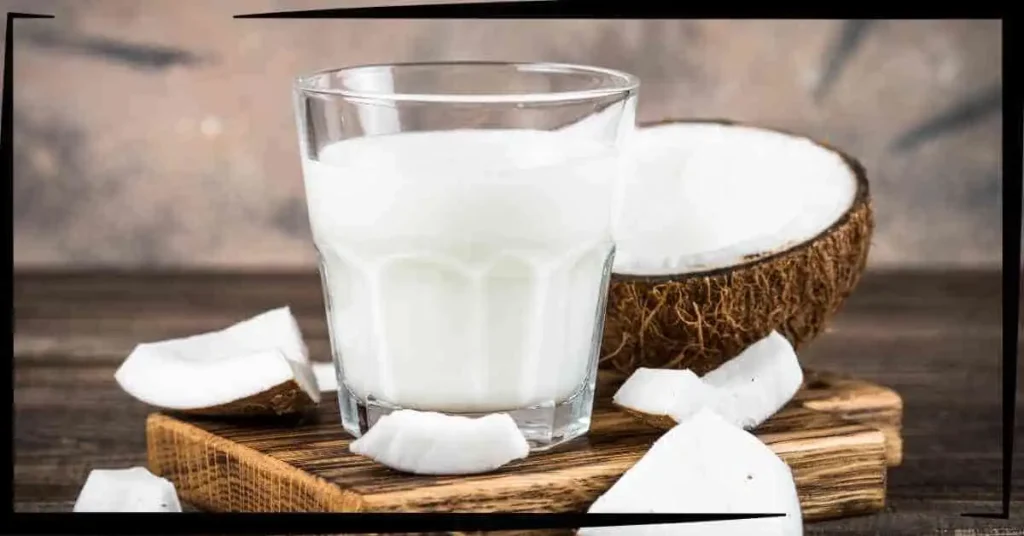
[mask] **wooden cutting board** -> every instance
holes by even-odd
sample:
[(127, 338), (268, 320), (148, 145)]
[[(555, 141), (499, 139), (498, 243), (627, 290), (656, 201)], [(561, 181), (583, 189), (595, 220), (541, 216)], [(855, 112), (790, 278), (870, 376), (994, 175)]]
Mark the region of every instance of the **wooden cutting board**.
[[(347, 451), (351, 437), (342, 429), (335, 396), (327, 396), (316, 414), (301, 420), (230, 421), (151, 414), (147, 422), (148, 461), (151, 471), (174, 481), (180, 497), (198, 507), (214, 511), (253, 512), (407, 512), (585, 512), (589, 505), (643, 454), (662, 432), (640, 423), (613, 406), (609, 400), (623, 377), (601, 372), (591, 433), (545, 453), (534, 454), (490, 474), (456, 477), (417, 476), (396, 472)], [(889, 389), (856, 379), (808, 372), (804, 387), (794, 401), (754, 432), (789, 464), (793, 472), (805, 519), (810, 521), (876, 512), (885, 506), (887, 466), (898, 464), (901, 458), (900, 423), (903, 405), (899, 396)]]

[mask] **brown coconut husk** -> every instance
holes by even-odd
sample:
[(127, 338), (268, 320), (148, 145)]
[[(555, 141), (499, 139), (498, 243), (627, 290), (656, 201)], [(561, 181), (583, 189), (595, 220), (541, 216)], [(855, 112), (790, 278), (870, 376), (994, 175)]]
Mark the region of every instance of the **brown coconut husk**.
[(653, 414), (642, 412), (613, 403), (614, 406), (636, 420), (650, 427), (663, 430), (669, 430), (679, 424), (675, 419), (667, 415)]
[[(662, 368), (688, 368), (701, 375), (713, 370), (774, 330), (784, 335), (796, 349), (813, 339), (824, 330), (827, 320), (837, 311), (859, 282), (867, 260), (874, 223), (866, 171), (857, 160), (826, 144), (810, 140), (825, 149), (837, 153), (855, 174), (858, 189), (850, 207), (836, 222), (808, 241), (776, 251), (748, 255), (744, 264), (709, 271), (671, 276), (644, 277), (613, 274), (607, 304), (600, 362), (600, 367), (630, 374), (639, 367)], [(670, 123), (713, 123), (761, 128), (723, 120), (670, 121), (640, 125), (643, 126)], [(773, 129), (764, 129), (798, 137), (809, 138)]]
[(318, 405), (302, 387), (294, 380), (289, 380), (265, 391), (234, 401), (210, 407), (185, 410), (177, 410), (177, 413), (200, 416), (236, 417), (293, 415), (308, 412)]

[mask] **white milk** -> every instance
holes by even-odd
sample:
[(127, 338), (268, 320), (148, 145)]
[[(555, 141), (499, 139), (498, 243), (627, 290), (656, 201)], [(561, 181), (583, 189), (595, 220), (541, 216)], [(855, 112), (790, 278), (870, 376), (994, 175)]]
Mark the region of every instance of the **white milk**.
[(311, 227), (321, 259), (333, 346), (342, 364), (345, 385), (362, 401), (368, 396), (406, 408), (454, 412), (498, 411), (564, 401), (580, 386), (589, 369), (599, 305), (612, 252), (610, 213), (616, 162), (607, 146), (542, 131), (510, 130), (467, 130), (392, 135), (348, 140), (322, 148), (318, 161), (303, 161)]

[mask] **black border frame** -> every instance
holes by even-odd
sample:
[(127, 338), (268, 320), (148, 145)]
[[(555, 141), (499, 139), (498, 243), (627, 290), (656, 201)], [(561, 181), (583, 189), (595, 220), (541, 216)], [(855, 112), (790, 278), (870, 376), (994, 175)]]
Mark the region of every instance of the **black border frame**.
[[(380, 532), (472, 531), (639, 525), (780, 516), (780, 514), (278, 514), (229, 514), (189, 513), (170, 516), (162, 515), (156, 523), (147, 523), (153, 514), (30, 514), (13, 512), (14, 428), (13, 380), (14, 362), (12, 354), (10, 375), (0, 373), (0, 389), (10, 393), (11, 412), (5, 426), (11, 440), (1, 447), (9, 450), (11, 465), (3, 468), (3, 495), (9, 506), (3, 510), (0, 532), (16, 530), (21, 534), (61, 534), (70, 529), (79, 534), (197, 534), (201, 533), (238, 534), (274, 533), (282, 534), (336, 533), (340, 529), (352, 533)], [(1002, 210), (1003, 214), (1002, 468), (1001, 511), (997, 513), (963, 512), (963, 516), (1009, 520), (1010, 515), (1016, 411), (1022, 270), (1021, 249), (1022, 213), (1022, 169), (1024, 162), (1022, 89), (1013, 59), (1020, 42), (1014, 32), (1017, 24), (999, 16), (1003, 22), (1003, 134)], [(441, 18), (457, 19), (480, 18), (496, 19), (551, 18), (666, 18), (674, 10), (633, 3), (615, 10), (608, 4), (542, 0), (330, 9), (235, 15), (235, 19), (401, 18), (406, 19)], [(15, 18), (54, 18), (50, 15), (7, 12), (0, 151), (13, 213), (13, 31)], [(6, 250), (11, 257), (13, 286), (13, 219)], [(12, 340), (16, 327), (16, 312), (12, 309)], [(1003, 15), (999, 9), (990, 15)]]

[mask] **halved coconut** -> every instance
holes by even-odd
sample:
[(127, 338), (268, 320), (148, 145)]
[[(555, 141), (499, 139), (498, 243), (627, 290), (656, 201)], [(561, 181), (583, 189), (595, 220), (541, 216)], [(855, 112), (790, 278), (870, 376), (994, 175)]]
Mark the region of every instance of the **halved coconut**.
[(592, 504), (587, 513), (723, 513), (786, 514), (782, 517), (707, 522), (613, 527), (586, 527), (579, 530), (580, 535), (612, 534), (617, 535), (661, 534), (670, 535), (719, 535), (798, 536), (802, 534), (802, 511), (790, 468), (768, 447), (750, 433), (730, 424), (710, 410), (702, 409), (658, 439), (643, 457), (620, 477), (611, 488)]
[(816, 336), (859, 281), (867, 258), (873, 222), (867, 179), (861, 164), (838, 151), (802, 137), (771, 130), (717, 121), (681, 121), (642, 126), (630, 137), (625, 159), (629, 170), (615, 230), (617, 247), (603, 337), (601, 366), (629, 374), (638, 368), (689, 368), (699, 375), (714, 369), (775, 329), (797, 347)]
[(476, 474), (494, 470), (514, 460), (524, 458), (529, 454), (529, 445), (512, 418), (507, 413), (497, 413), (475, 418), (409, 410), (398, 410), (382, 417), (361, 437), (349, 445), (353, 453), (368, 457), (390, 468), (405, 472), (430, 475)]
[(749, 430), (755, 428), (776, 413), (792, 399), (803, 383), (803, 372), (791, 344), (776, 331), (772, 331), (768, 336), (747, 348), (736, 357), (700, 378), (690, 370), (639, 368), (626, 380), (613, 397), (613, 403), (643, 421), (655, 427), (669, 429), (704, 408), (711, 410), (731, 424)]
[(83, 487), (73, 508), (73, 512), (181, 512), (182, 510), (174, 484), (166, 479), (154, 475), (144, 467), (134, 467), (125, 469), (99, 469), (91, 471)]
[(287, 414), (305, 411), (319, 403), (320, 393), (298, 325), (287, 306), (261, 314), (221, 330), (188, 337), (138, 345), (115, 373), (115, 379), (123, 389), (138, 400), (163, 409), (206, 415), (269, 414)]

